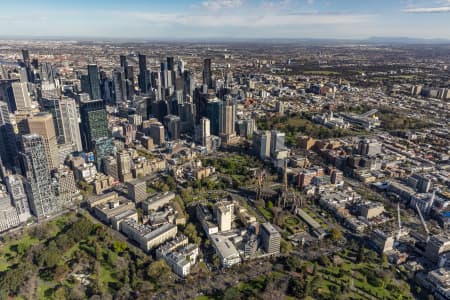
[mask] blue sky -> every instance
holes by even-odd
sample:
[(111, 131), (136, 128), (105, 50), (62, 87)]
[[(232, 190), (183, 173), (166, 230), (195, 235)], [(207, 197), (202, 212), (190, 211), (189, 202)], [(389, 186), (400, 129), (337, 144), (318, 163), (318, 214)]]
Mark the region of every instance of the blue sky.
[(423, 38), (441, 38), (450, 39), (450, 0), (216, 0), (168, 0), (164, 1), (148, 0), (28, 0), (14, 1), (0, 0), (0, 36), (37, 36), (95, 37), (135, 38), (146, 39), (269, 38), (365, 38), (373, 36), (399, 36)]

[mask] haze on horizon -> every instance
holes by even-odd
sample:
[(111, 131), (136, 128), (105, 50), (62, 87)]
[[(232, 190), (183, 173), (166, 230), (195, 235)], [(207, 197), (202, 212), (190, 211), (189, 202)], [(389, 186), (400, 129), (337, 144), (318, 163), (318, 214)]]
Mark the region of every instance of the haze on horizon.
[(400, 1), (380, 0), (348, 0), (344, 1), (330, 0), (198, 0), (190, 1), (182, 0), (166, 1), (134, 0), (125, 1), (117, 0), (80, 0), (70, 4), (66, 1), (48, 0), (36, 1), (30, 0), (4, 2), (0, 6), (0, 37), (95, 37), (137, 39), (206, 39), (235, 38), (239, 39), (252, 38), (271, 38), (296, 39), (302, 38), (337, 39), (362, 39), (374, 36), (393, 37), (401, 36), (414, 38), (437, 39), (450, 39), (450, 0), (404, 0)]

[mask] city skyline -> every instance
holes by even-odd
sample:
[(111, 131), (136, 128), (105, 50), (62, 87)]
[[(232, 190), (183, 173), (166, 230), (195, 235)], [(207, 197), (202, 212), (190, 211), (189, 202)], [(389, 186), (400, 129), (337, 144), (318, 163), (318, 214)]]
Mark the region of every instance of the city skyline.
[(41, 37), (59, 37), (98, 38), (179, 40), (184, 39), (252, 39), (270, 38), (293, 39), (311, 38), (326, 39), (363, 39), (375, 36), (390, 37), (404, 37), (434, 39), (450, 39), (450, 33), (447, 29), (450, 25), (450, 0), (435, 0), (431, 1), (413, 0), (395, 2), (386, 0), (378, 1), (370, 0), (363, 3), (354, 0), (344, 1), (312, 0), (219, 0), (173, 1), (168, 2), (156, 1), (134, 0), (125, 2), (97, 0), (89, 2), (84, 0), (71, 3), (49, 0), (37, 2), (27, 0), (2, 4), (0, 16), (0, 38)]

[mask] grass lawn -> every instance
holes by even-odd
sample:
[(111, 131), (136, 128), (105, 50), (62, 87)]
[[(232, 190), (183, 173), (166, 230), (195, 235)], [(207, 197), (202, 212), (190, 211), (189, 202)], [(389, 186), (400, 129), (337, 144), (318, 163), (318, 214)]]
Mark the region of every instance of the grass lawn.
[(0, 248), (0, 272), (4, 271), (12, 265), (17, 262), (17, 253), (13, 249), (19, 245), (25, 249), (27, 249), (39, 242), (37, 239), (32, 237), (25, 233), (19, 240), (12, 240), (8, 242)]
[(265, 208), (261, 206), (257, 206), (257, 210), (264, 216), (266, 220), (271, 221), (273, 218), (273, 213)]

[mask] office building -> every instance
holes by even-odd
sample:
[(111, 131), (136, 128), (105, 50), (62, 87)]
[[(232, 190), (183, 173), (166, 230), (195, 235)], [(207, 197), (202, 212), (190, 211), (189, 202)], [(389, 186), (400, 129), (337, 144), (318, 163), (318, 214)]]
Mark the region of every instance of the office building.
[(263, 250), (267, 253), (272, 254), (277, 254), (280, 252), (280, 248), (281, 236), (280, 234), (271, 223), (263, 223), (260, 227), (260, 236)]
[(132, 160), (129, 152), (125, 150), (123, 150), (118, 153), (117, 154), (117, 163), (119, 179), (121, 182), (125, 182), (129, 181), (133, 178), (132, 175), (131, 170), (132, 164)]
[(169, 191), (167, 192), (159, 193), (151, 196), (151, 197), (147, 199), (142, 202), (142, 207), (145, 213), (147, 214), (152, 211), (157, 211), (161, 208), (170, 203), (175, 197), (175, 193)]
[(175, 237), (177, 233), (177, 226), (170, 224), (165, 224), (158, 228), (153, 230), (150, 226), (141, 224), (132, 219), (125, 219), (120, 225), (121, 231), (129, 238), (137, 242), (139, 246), (143, 251), (148, 252), (154, 248), (159, 246), (165, 242)]
[(39, 219), (50, 216), (59, 211), (59, 206), (53, 193), (52, 188), (52, 183), (49, 165), (45, 149), (44, 137), (36, 134), (22, 135), (22, 145), (20, 154), (22, 170), (26, 178), (25, 185), (26, 191), (29, 201), (31, 213)]
[(216, 217), (219, 227), (220, 231), (226, 231), (231, 230), (231, 226), (232, 222), (234, 205), (232, 202), (221, 202), (216, 205), (215, 209)]
[(139, 55), (139, 78), (138, 82), (141, 93), (148, 93), (150, 89), (150, 75), (149, 70), (147, 70), (147, 59), (146, 55), (140, 54)]
[(147, 186), (146, 181), (138, 179), (136, 179), (126, 183), (126, 184), (128, 191), (128, 197), (132, 200), (137, 203), (142, 201), (146, 199), (148, 195), (147, 192)]
[(167, 127), (168, 138), (173, 141), (177, 140), (180, 138), (181, 130), (181, 121), (180, 117), (173, 115), (168, 115), (164, 117), (164, 122), (166, 129)]
[(11, 84), (14, 97), (15, 106), (17, 110), (22, 111), (30, 111), (32, 108), (32, 101), (28, 90), (27, 83), (25, 82), (14, 82)]
[(90, 64), (87, 68), (88, 68), (88, 81), (89, 87), (88, 85), (89, 91), (84, 91), (89, 93), (91, 99), (101, 99), (100, 84), (100, 80), (98, 66), (94, 64)]
[(224, 143), (228, 143), (230, 142), (232, 138), (236, 136), (235, 128), (236, 112), (236, 105), (230, 101), (226, 101), (222, 106), (221, 115), (221, 117), (220, 122), (221, 120), (220, 135)]
[(16, 208), (19, 218), (20, 222), (24, 222), (31, 217), (31, 213), (25, 188), (24, 183), (25, 179), (19, 175), (10, 175), (5, 178), (6, 186), (7, 186), (7, 190), (11, 198), (12, 205)]
[(270, 149), (270, 153), (272, 157), (275, 157), (276, 152), (283, 150), (286, 148), (285, 145), (285, 133), (274, 130), (272, 130), (271, 133), (271, 140), (270, 138), (271, 144)]
[(13, 121), (8, 109), (8, 106), (6, 102), (0, 101), (0, 159), (3, 163), (3, 165), (9, 169), (13, 169), (18, 163), (17, 159), (18, 157), (18, 151), (16, 142), (16, 138)]
[(223, 115), (222, 110), (223, 102), (217, 99), (212, 99), (207, 102), (206, 107), (206, 116), (210, 121), (210, 129), (212, 134), (218, 136), (220, 135), (222, 123), (221, 119)]
[(271, 141), (271, 132), (269, 131), (260, 131), (262, 132), (258, 132), (253, 135), (253, 144), (254, 150), (256, 155), (262, 159), (268, 158), (270, 157)]
[(54, 127), (54, 123), (52, 115), (49, 113), (39, 113), (28, 119), (28, 126), (30, 134), (35, 134), (39, 135), (43, 138), (45, 150), (50, 170), (56, 169), (59, 164), (59, 159), (57, 143), (57, 139)]
[(150, 126), (150, 136), (153, 140), (154, 143), (159, 146), (163, 146), (165, 143), (165, 132), (164, 127), (161, 123), (157, 122), (158, 123), (152, 123)]
[(11, 201), (9, 196), (5, 191), (1, 190), (0, 191), (0, 232), (2, 232), (17, 226), (21, 223), (19, 219), (19, 217), (15, 207), (11, 205)]
[(83, 148), (82, 147), (79, 119), (79, 111), (75, 101), (70, 98), (63, 97), (60, 101), (59, 106), (63, 131), (64, 143), (72, 146), (72, 151), (76, 151), (81, 152)]
[(219, 234), (213, 234), (210, 239), (215, 250), (219, 258), (221, 264), (224, 268), (228, 268), (241, 262), (241, 258), (238, 251), (234, 245), (228, 238), (223, 236)]
[(206, 59), (204, 60), (203, 69), (203, 84), (207, 85), (208, 89), (212, 89), (213, 87), (212, 75), (211, 64), (211, 59)]
[(198, 137), (198, 141), (202, 146), (207, 148), (208, 150), (211, 149), (211, 141), (210, 124), (210, 120), (207, 118), (203, 117), (200, 121), (200, 123), (198, 127), (199, 128)]
[(124, 69), (115, 69), (112, 74), (113, 92), (113, 96), (114, 102), (116, 105), (120, 105), (125, 103), (127, 97), (126, 90), (126, 81), (125, 74), (123, 70)]
[(81, 124), (80, 128), (83, 147), (84, 151), (92, 151), (94, 147), (94, 143), (97, 139), (109, 137), (108, 124), (108, 118), (104, 103), (100, 98), (96, 100), (85, 100), (80, 102), (80, 110)]

